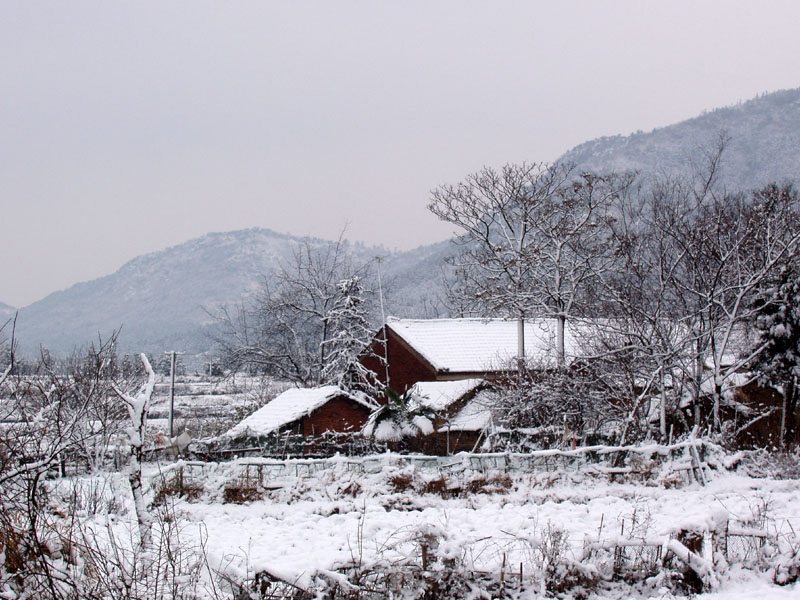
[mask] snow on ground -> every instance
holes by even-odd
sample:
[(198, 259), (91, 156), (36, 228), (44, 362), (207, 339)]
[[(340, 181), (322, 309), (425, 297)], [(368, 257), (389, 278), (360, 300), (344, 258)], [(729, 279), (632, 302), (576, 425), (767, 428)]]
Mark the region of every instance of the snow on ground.
[[(315, 573), (361, 565), (419, 563), (422, 542), (432, 547), (437, 557), (449, 557), (474, 570), (498, 572), (504, 563), (512, 573), (522, 562), (525, 574), (535, 571), (536, 543), (547, 540), (548, 532), (564, 529), (569, 545), (569, 558), (580, 560), (586, 541), (611, 541), (619, 537), (662, 538), (683, 529), (707, 530), (722, 518), (748, 523), (764, 516), (766, 530), (800, 547), (800, 479), (762, 479), (716, 470), (708, 485), (677, 485), (674, 478), (661, 477), (659, 484), (639, 482), (615, 483), (588, 468), (509, 472), (448, 471), (397, 464), (397, 455), (383, 455), (360, 473), (345, 459), (331, 461), (335, 466), (314, 473), (311, 467), (323, 461), (289, 461), (294, 469), (273, 470), (281, 461), (250, 459), (218, 464), (188, 463), (145, 464), (150, 500), (160, 477), (171, 477), (182, 464), (187, 483), (201, 484), (204, 492), (195, 500), (173, 497), (169, 500), (180, 520), (182, 536), (206, 547), (209, 565), (240, 581), (264, 570), (301, 585), (310, 584)], [(84, 486), (80, 497), (106, 500), (95, 504), (85, 501), (77, 517), (93, 521), (100, 537), (111, 524), (117, 529), (117, 540), (128, 539), (137, 526), (125, 474), (58, 480), (52, 498), (73, 498), (73, 484)], [(770, 574), (747, 569), (738, 561), (722, 574), (719, 588), (700, 596), (703, 600), (784, 599), (800, 597), (800, 585), (782, 587), (772, 584)], [(224, 503), (225, 487), (239, 482), (245, 469), (260, 465), (263, 469), (262, 499), (243, 504)], [(656, 583), (631, 588), (623, 584), (606, 585), (589, 598), (604, 599), (678, 597), (664, 586)], [(120, 505), (110, 516), (104, 516), (102, 506)], [(530, 590), (523, 598), (539, 598)], [(450, 491), (444, 496), (426, 491)]]
[[(175, 432), (188, 431), (194, 438), (199, 438), (219, 435), (286, 389), (287, 384), (254, 378), (238, 377), (234, 380), (208, 381), (202, 378), (186, 376), (179, 379), (175, 386), (174, 408)], [(148, 414), (148, 429), (152, 432), (166, 432), (168, 428), (169, 398), (169, 381), (162, 379), (156, 386)]]
[[(800, 531), (800, 483), (796, 480), (758, 480), (736, 474), (718, 473), (708, 486), (694, 485), (672, 489), (629, 483), (614, 483), (582, 473), (515, 474), (506, 493), (480, 493), (451, 498), (397, 489), (396, 482), (414, 481), (418, 487), (439, 477), (437, 473), (416, 471), (411, 467), (386, 466), (379, 474), (359, 474), (340, 468), (323, 471), (310, 478), (282, 477), (270, 483), (283, 486), (267, 493), (266, 498), (245, 505), (224, 504), (214, 499), (225, 477), (212, 475), (205, 482), (206, 502), (177, 501), (176, 507), (190, 521), (207, 533), (210, 563), (251, 574), (264, 569), (305, 585), (315, 572), (340, 568), (357, 563), (399, 562), (419, 559), (421, 537), (435, 541), (438, 555), (455, 557), (476, 570), (499, 570), (504, 561), (508, 566), (523, 563), (528, 573), (535, 543), (555, 527), (567, 531), (571, 556), (578, 560), (585, 541), (594, 538), (610, 540), (621, 534), (662, 538), (681, 529), (708, 529), (722, 513), (732, 520), (748, 521), (766, 511), (769, 530), (780, 535)], [(733, 568), (715, 593), (706, 596), (715, 600), (798, 597), (799, 589), (774, 587), (765, 575)], [(482, 477), (474, 472), (450, 476), (450, 485)], [(670, 597), (664, 589), (653, 588), (641, 597)]]

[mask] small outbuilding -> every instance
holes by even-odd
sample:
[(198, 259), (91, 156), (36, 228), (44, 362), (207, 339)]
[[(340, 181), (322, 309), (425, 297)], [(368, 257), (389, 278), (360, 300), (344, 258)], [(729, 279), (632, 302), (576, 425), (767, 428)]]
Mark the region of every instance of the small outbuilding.
[(430, 411), (433, 416), (433, 432), (427, 435), (421, 435), (409, 441), (409, 445), (412, 450), (430, 454), (445, 455), (463, 451), (473, 451), (490, 427), (492, 422), (491, 403), (487, 397), (487, 382), (480, 379), (468, 379), (449, 381), (419, 382), (414, 386), (412, 396), (414, 404), (419, 408)]
[(291, 433), (306, 436), (314, 436), (329, 432), (344, 433), (355, 433), (361, 430), (375, 406), (368, 401), (349, 394), (334, 385), (315, 388), (287, 390), (229, 430), (225, 435), (231, 439), (263, 437), (275, 433)]
[(492, 402), (489, 384), (480, 378), (449, 381), (419, 382), (407, 394), (406, 408), (382, 409), (374, 413), (364, 432), (367, 437), (374, 437), (378, 442), (388, 444), (391, 449), (434, 455), (447, 455), (463, 451), (473, 451), (492, 427)]

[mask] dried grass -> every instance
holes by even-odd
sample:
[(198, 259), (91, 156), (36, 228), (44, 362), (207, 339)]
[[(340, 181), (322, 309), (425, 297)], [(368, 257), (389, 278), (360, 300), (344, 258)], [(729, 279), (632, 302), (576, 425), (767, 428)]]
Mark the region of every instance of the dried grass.
[(250, 502), (261, 500), (264, 498), (264, 492), (260, 489), (251, 485), (243, 484), (241, 481), (227, 484), (223, 491), (223, 503), (244, 504)]
[(174, 497), (180, 497), (185, 499), (190, 502), (199, 500), (204, 492), (204, 488), (199, 483), (186, 483), (181, 475), (176, 474), (173, 478), (163, 478), (161, 484), (155, 491), (153, 502), (153, 506), (160, 506), (165, 504), (167, 498)]

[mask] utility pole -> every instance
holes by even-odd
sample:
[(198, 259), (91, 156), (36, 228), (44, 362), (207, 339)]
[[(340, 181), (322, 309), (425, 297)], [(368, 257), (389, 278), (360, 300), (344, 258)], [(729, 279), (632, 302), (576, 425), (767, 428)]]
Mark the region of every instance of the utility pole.
[(170, 391), (169, 408), (168, 427), (168, 431), (170, 442), (174, 436), (173, 425), (174, 403), (175, 372), (176, 360), (176, 355), (185, 353), (182, 352), (171, 351), (164, 354), (170, 354)]
[(389, 378), (388, 344), (387, 333), (386, 329), (387, 327), (381, 277), (381, 263), (383, 259), (380, 255), (376, 257), (379, 288), (379, 296), (382, 321), (384, 353), (385, 379), (385, 387), (388, 388), (390, 383)]

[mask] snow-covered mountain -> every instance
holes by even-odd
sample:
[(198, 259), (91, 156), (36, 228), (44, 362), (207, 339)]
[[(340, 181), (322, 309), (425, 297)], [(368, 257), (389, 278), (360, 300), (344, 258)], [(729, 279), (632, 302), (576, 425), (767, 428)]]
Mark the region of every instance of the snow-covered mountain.
[(728, 139), (726, 150), (723, 154), (721, 177), (728, 188), (746, 190), (760, 187), (771, 181), (800, 180), (800, 88), (770, 93), (737, 105), (705, 112), (700, 116), (646, 133), (638, 132), (628, 136), (602, 137), (579, 145), (562, 156), (561, 160), (571, 161), (588, 170), (599, 171), (615, 171), (637, 170), (643, 173), (667, 174), (688, 173), (705, 163), (704, 154), (714, 150), (722, 134)]
[[(31, 353), (42, 343), (55, 353), (64, 353), (121, 328), (121, 350), (157, 352), (174, 349), (195, 353), (209, 350), (210, 342), (207, 332), (214, 322), (208, 313), (223, 305), (232, 305), (259, 288), (265, 277), (273, 272), (281, 260), (289, 260), (293, 249), (302, 239), (258, 228), (224, 233), (212, 233), (168, 249), (134, 258), (113, 274), (57, 292), (20, 310), (16, 333), (23, 351)], [(722, 177), (731, 188), (753, 189), (773, 180), (800, 179), (800, 89), (776, 92), (733, 106), (705, 113), (693, 119), (646, 133), (602, 138), (581, 144), (561, 157), (585, 168), (598, 171), (635, 169), (644, 174), (686, 172), (703, 162), (703, 154), (713, 149), (722, 133), (729, 139), (724, 158)], [(351, 246), (355, 258), (364, 261), (383, 255), (382, 267), (388, 314), (403, 317), (447, 316), (442, 303), (444, 257), (455, 249), (448, 241), (405, 252), (393, 252), (356, 243)], [(0, 319), (13, 315), (14, 309), (0, 303)], [(311, 241), (315, 244), (329, 244), (321, 240)]]
[[(288, 261), (302, 239), (264, 229), (251, 229), (222, 233), (212, 233), (165, 250), (140, 256), (130, 261), (113, 274), (51, 294), (19, 311), (17, 335), (23, 353), (33, 353), (42, 344), (56, 354), (68, 353), (74, 348), (108, 336), (120, 328), (120, 350), (127, 352), (141, 351), (158, 352), (174, 349), (194, 353), (208, 351), (211, 343), (207, 333), (215, 321), (210, 315), (222, 305), (234, 305), (258, 289), (281, 261)], [(438, 299), (442, 288), (439, 265), (450, 248), (448, 241), (406, 252), (393, 252), (360, 244), (350, 244), (351, 251), (357, 260), (367, 261), (377, 256), (385, 257), (382, 268), (389, 313), (405, 316), (425, 316)], [(323, 245), (332, 243), (314, 239), (311, 244)]]

